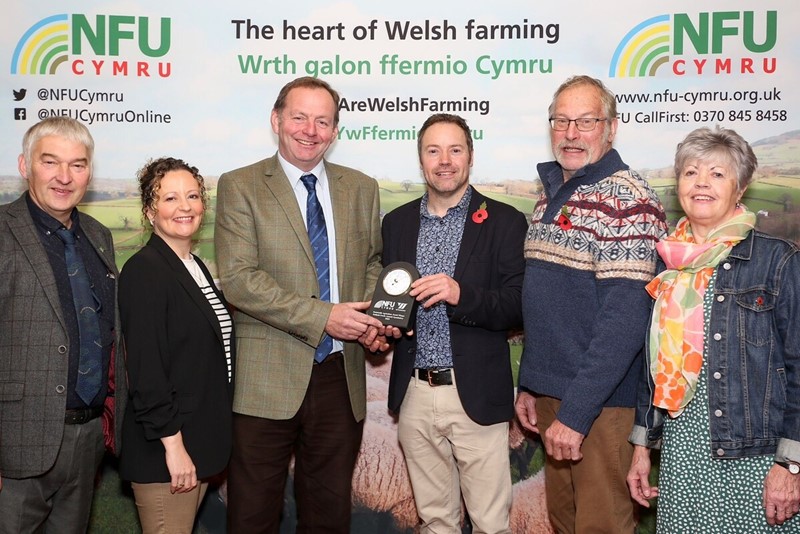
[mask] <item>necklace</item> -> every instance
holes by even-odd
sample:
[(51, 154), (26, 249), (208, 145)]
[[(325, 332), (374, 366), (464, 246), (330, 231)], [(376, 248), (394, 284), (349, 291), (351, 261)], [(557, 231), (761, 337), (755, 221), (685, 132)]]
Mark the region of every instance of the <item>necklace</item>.
[(182, 259), (182, 260), (188, 271), (199, 287), (203, 288), (209, 285), (207, 280), (204, 274), (198, 264), (192, 256), (190, 259)]

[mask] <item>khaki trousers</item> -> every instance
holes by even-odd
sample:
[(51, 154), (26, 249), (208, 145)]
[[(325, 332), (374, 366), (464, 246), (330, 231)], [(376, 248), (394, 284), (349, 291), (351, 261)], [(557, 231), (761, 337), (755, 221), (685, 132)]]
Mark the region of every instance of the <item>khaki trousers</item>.
[(143, 534), (192, 534), (196, 514), (202, 502), (208, 486), (208, 482), (199, 482), (191, 492), (171, 494), (170, 489), (170, 483), (132, 483), (134, 495)]
[(432, 386), (412, 376), (399, 415), (398, 436), (407, 464), (416, 505), (422, 522), (421, 533), (436, 534), (461, 534), (461, 508), (462, 496), (473, 527), (472, 533), (509, 533), (509, 514), (512, 496), (507, 422), (484, 426), (473, 422), (463, 409), (455, 385)]
[[(634, 511), (635, 505), (630, 496), (626, 482), (626, 476), (632, 460), (633, 447), (627, 440), (633, 425), (634, 408), (604, 408), (593, 424), (581, 447), (583, 457), (579, 462), (565, 461), (556, 461), (547, 455), (545, 463), (545, 487), (549, 517), (554, 529), (561, 534), (632, 534), (635, 529)], [(544, 434), (555, 419), (561, 402), (551, 397), (539, 396), (536, 401), (536, 410), (540, 432)]]

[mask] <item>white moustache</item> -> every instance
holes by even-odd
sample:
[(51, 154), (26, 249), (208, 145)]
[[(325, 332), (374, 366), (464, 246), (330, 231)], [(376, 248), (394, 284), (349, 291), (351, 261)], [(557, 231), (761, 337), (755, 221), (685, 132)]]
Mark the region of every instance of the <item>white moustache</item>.
[(571, 142), (563, 141), (558, 144), (558, 149), (562, 150), (565, 149), (571, 149), (588, 150), (588, 146), (582, 143), (577, 143)]

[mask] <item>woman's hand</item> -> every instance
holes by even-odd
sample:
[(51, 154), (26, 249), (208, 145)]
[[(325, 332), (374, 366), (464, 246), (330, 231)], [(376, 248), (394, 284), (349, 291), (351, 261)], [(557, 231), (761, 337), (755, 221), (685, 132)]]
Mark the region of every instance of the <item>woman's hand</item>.
[(161, 438), (162, 443), (165, 448), (166, 463), (171, 477), (170, 486), (171, 493), (185, 493), (194, 489), (198, 483), (195, 466), (184, 446), (180, 430), (175, 435)]
[(646, 508), (650, 507), (648, 500), (658, 496), (658, 487), (649, 485), (649, 476), (651, 468), (650, 451), (647, 447), (635, 445), (634, 452), (630, 468), (626, 479), (628, 484), (631, 496), (636, 502)]
[(800, 509), (800, 475), (793, 475), (786, 469), (778, 465), (773, 465), (765, 478), (763, 494), (763, 504), (768, 525), (780, 525), (798, 513)]

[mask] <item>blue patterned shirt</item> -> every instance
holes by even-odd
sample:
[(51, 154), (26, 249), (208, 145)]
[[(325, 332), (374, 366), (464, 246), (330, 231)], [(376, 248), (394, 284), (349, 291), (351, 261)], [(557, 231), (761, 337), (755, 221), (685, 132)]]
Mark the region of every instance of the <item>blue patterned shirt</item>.
[[(457, 205), (449, 209), (443, 218), (430, 214), (428, 208), (428, 193), (423, 196), (420, 207), (420, 229), (417, 243), (416, 264), (421, 276), (443, 273), (453, 277), (462, 238), (472, 191), (470, 185)], [(419, 368), (449, 368), (453, 366), (452, 350), (446, 302), (440, 302), (430, 308), (418, 307), (416, 322), (417, 350), (414, 367)]]

